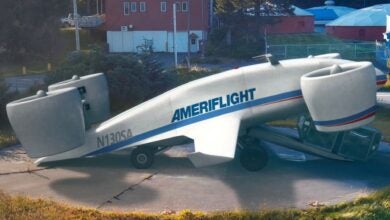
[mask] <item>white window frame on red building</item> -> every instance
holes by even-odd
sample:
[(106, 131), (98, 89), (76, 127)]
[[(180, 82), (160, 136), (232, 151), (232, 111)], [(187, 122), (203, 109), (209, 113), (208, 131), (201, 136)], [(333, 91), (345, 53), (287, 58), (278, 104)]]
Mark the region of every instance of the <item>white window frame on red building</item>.
[(137, 2), (131, 2), (130, 7), (130, 11), (133, 12), (137, 12)]
[(181, 11), (184, 12), (188, 12), (189, 8), (187, 7), (189, 6), (188, 1), (184, 1), (182, 2)]
[(176, 12), (181, 12), (181, 8), (182, 6), (180, 2), (176, 2)]
[(160, 11), (163, 12), (167, 12), (167, 2), (166, 1), (162, 1), (160, 4)]
[(146, 12), (146, 2), (140, 2), (139, 4), (140, 8), (140, 12)]
[(124, 2), (123, 3), (123, 12), (125, 16), (131, 15), (130, 14), (130, 2), (126, 1)]

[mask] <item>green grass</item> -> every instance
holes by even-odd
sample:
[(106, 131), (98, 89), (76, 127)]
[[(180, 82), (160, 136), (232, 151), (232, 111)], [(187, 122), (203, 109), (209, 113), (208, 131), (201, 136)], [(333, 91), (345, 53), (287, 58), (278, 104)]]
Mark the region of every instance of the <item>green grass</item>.
[[(287, 58), (297, 58), (306, 57), (309, 55), (316, 55), (330, 53), (340, 53), (344, 59), (359, 60), (375, 60), (375, 43), (369, 42), (355, 42), (343, 40), (321, 33), (308, 33), (304, 34), (273, 34), (268, 36), (268, 46), (269, 44), (268, 52), (273, 54), (273, 55), (282, 59)], [(364, 43), (362, 44), (354, 44), (356, 43)]]
[(383, 136), (383, 140), (389, 142), (390, 142), (390, 110), (388, 109), (381, 109), (377, 111), (377, 112), (375, 121), (372, 124), (372, 126), (380, 130)]
[(300, 45), (313, 44), (328, 44), (341, 43), (345, 43), (345, 42), (341, 40), (322, 33), (309, 33), (305, 34), (271, 34), (267, 36), (268, 44), (273, 45), (296, 44)]
[(5, 128), (1, 129), (0, 130), (0, 149), (3, 148), (14, 145), (18, 143), (19, 143), (15, 135), (11, 129), (9, 128), (3, 129)]
[(184, 210), (178, 213), (158, 214), (151, 214), (135, 212), (110, 212), (71, 206), (62, 204), (56, 202), (40, 199), (32, 199), (20, 196), (11, 196), (0, 192), (0, 219), (39, 219), (41, 220), (50, 219), (128, 219), (192, 219), (197, 220), (218, 219), (390, 219), (390, 188), (387, 188), (365, 197), (362, 197), (351, 202), (344, 203), (316, 208), (305, 209), (301, 210), (297, 209), (268, 209), (256, 211), (245, 211), (205, 212), (193, 212), (189, 210)]
[[(86, 50), (90, 49), (90, 46), (95, 44), (103, 47), (105, 44), (105, 32), (103, 31), (93, 30), (89, 30), (81, 29), (79, 33), (80, 35), (80, 46), (81, 50)], [(64, 44), (64, 51), (60, 54), (59, 58), (64, 58), (68, 53), (75, 50), (75, 29), (73, 28), (62, 28), (61, 31), (62, 41)]]

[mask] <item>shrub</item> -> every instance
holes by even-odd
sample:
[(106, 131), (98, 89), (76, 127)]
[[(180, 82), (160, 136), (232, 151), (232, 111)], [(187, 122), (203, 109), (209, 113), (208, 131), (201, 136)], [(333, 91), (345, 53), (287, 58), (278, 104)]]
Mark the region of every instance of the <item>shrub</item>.
[(175, 75), (171, 72), (164, 71), (161, 64), (151, 55), (117, 54), (106, 54), (99, 48), (96, 47), (87, 52), (73, 52), (69, 54), (65, 62), (56, 70), (48, 76), (47, 83), (49, 84), (68, 79), (75, 75), (81, 76), (101, 72), (105, 73), (108, 81), (112, 112), (121, 111), (153, 97), (173, 87), (177, 84)]
[(6, 112), (6, 105), (7, 103), (13, 101), (11, 100), (17, 99), (18, 93), (16, 92), (9, 92), (8, 89), (9, 88), (7, 84), (5, 82), (3, 78), (0, 78), (0, 129), (5, 127), (9, 126), (9, 124)]
[(208, 76), (213, 74), (216, 73), (208, 70), (209, 69), (198, 67), (199, 66), (195, 66), (191, 68), (191, 69), (179, 67), (177, 70), (177, 74), (178, 82), (179, 84), (183, 84), (194, 80)]

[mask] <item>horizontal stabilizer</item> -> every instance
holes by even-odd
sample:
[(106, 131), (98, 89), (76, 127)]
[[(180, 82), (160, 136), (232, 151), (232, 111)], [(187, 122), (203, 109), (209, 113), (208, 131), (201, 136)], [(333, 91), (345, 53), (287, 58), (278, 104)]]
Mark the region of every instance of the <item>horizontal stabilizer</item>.
[(197, 167), (217, 164), (221, 163), (226, 162), (234, 158), (236, 149), (237, 140), (240, 124), (240, 119), (232, 115), (228, 115), (226, 116), (221, 116), (211, 119), (200, 122), (191, 127), (186, 136), (188, 136), (194, 140), (195, 149), (195, 153), (190, 155), (189, 157), (193, 164)]
[(222, 163), (227, 162), (231, 160), (232, 159), (228, 157), (224, 157), (209, 155), (198, 152), (196, 152), (188, 155), (189, 158), (196, 168), (197, 167), (201, 167), (213, 165)]

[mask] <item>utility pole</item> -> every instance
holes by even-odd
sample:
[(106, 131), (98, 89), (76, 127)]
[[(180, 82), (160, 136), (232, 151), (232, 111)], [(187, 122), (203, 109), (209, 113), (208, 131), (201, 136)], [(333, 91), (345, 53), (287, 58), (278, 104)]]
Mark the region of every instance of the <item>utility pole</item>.
[(265, 50), (265, 54), (268, 54), (268, 44), (267, 39), (268, 41), (267, 36), (267, 29), (265, 26), (264, 33), (264, 38)]
[(187, 33), (188, 37), (187, 52), (187, 65), (189, 70), (191, 66), (190, 62), (191, 50), (191, 38), (190, 34), (191, 24), (190, 26), (191, 21), (190, 8), (191, 10), (190, 4), (190, 0), (188, 0), (187, 7)]
[(177, 29), (176, 24), (176, 3), (173, 3), (173, 27), (174, 25), (173, 41), (174, 56), (175, 62), (175, 66), (177, 69), (178, 64), (177, 57), (177, 53), (176, 36)]
[(76, 47), (76, 51), (80, 51), (80, 43), (79, 26), (79, 17), (77, 11), (77, 5), (76, 0), (73, 0), (73, 14), (75, 25), (75, 35)]
[(213, 27), (213, 14), (214, 16), (213, 9), (213, 4), (214, 4), (213, 0), (210, 0), (209, 10), (210, 12), (209, 16), (211, 17), (209, 17), (210, 21), (210, 29), (214, 28)]

